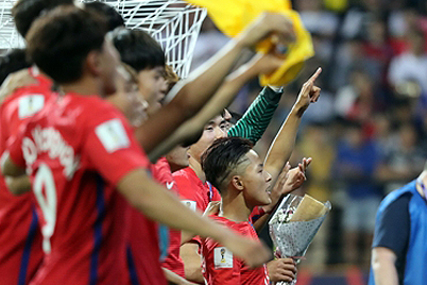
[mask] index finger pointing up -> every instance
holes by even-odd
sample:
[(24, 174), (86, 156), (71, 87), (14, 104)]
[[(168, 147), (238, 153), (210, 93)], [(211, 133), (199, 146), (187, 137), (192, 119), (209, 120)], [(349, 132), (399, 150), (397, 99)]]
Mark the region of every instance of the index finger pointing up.
[(318, 77), (322, 71), (322, 69), (320, 66), (316, 71), (311, 77), (309, 80), (311, 84), (312, 83), (313, 84)]

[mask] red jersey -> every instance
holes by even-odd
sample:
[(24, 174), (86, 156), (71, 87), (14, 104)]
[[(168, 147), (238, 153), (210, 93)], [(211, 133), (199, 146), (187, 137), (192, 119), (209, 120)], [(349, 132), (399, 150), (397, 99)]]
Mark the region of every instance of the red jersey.
[[(38, 225), (38, 217), (35, 210), (33, 197), (30, 193), (19, 196), (15, 196), (10, 193), (6, 186), (3, 176), (0, 176), (0, 275), (1, 284), (27, 284), (34, 275), (43, 260), (42, 241), (40, 229)], [(0, 156), (6, 150), (7, 144), (7, 140), (16, 134), (21, 127), (35, 114), (41, 110), (52, 94), (50, 90), (51, 86), (51, 80), (39, 75), (34, 77), (37, 81), (37, 85), (32, 85), (20, 88), (14, 91), (3, 103), (0, 108)]]
[[(163, 260), (161, 266), (175, 273), (184, 278), (185, 278), (184, 264), (180, 256), (181, 235), (181, 231), (172, 229), (169, 229), (169, 243), (167, 247), (168, 251), (166, 252), (167, 256)], [(166, 158), (160, 158), (153, 168), (153, 174), (154, 178), (162, 184), (166, 186), (166, 188), (170, 190), (177, 195), (179, 195), (179, 191), (176, 183), (172, 175), (171, 169), (169, 164)]]
[[(209, 203), (213, 201), (220, 201), (221, 197), (217, 189), (208, 182), (203, 183), (190, 166), (179, 171), (173, 173), (173, 176), (178, 187), (179, 193), (180, 198), (184, 204), (194, 211), (199, 211), (201, 214), (205, 211)], [(192, 239), (192, 242), (198, 243), (200, 246), (201, 241), (199, 236), (197, 236)]]
[(133, 136), (133, 131), (121, 113), (109, 103), (96, 96), (83, 96), (70, 93), (50, 101), (48, 105), (29, 122), (24, 132), (19, 135), (9, 149), (11, 159), (18, 165), (27, 167), (32, 179), (33, 191), (37, 199), (37, 206), (42, 224), (43, 246), (46, 256), (40, 269), (31, 284), (59, 284), (63, 285), (98, 284), (128, 284), (129, 280), (126, 259), (126, 244), (128, 240), (130, 206), (124, 198), (114, 187), (125, 175), (134, 170), (149, 167), (149, 162)]
[[(213, 240), (207, 237), (202, 244), (202, 253), (204, 262), (203, 266), (205, 279), (208, 285), (266, 285), (270, 284), (266, 265), (253, 269), (248, 268), (243, 261), (233, 256), (233, 255), (230, 251)], [(223, 217), (211, 216), (211, 218), (244, 236), (259, 240), (255, 230), (250, 222), (242, 222), (238, 223), (227, 219)]]
[(209, 202), (216, 201), (220, 201), (221, 197), (217, 189), (208, 182), (204, 183), (202, 182), (191, 167), (186, 168), (181, 170), (173, 173), (173, 176), (178, 187), (180, 197), (190, 208), (194, 210), (198, 209), (203, 213), (208, 206)]

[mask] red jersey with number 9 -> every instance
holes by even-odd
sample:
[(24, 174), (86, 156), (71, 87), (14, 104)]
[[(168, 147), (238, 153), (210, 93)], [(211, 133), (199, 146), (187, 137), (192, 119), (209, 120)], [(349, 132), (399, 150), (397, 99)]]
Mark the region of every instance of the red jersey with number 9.
[(42, 222), (43, 248), (47, 255), (36, 276), (30, 284), (59, 284), (63, 285), (98, 284), (111, 284), (118, 285), (130, 283), (126, 260), (126, 243), (128, 239), (130, 206), (124, 198), (115, 188), (119, 181), (132, 170), (149, 167), (149, 162), (134, 138), (132, 129), (119, 111), (109, 103), (96, 96), (83, 96), (69, 93), (49, 102), (45, 108), (30, 121), (23, 132), (17, 136), (9, 148), (11, 158), (17, 165), (26, 166), (31, 176), (33, 188)]
[[(1, 284), (4, 285), (28, 284), (42, 262), (43, 258), (41, 233), (38, 224), (38, 217), (35, 211), (33, 195), (29, 194), (22, 195), (18, 197), (11, 194), (7, 188), (3, 176), (0, 176), (0, 276)], [(36, 79), (35, 84), (16, 89), (10, 96), (5, 99), (0, 108), (0, 156), (6, 149), (8, 139), (15, 135), (19, 130), (31, 117), (42, 109), (51, 96), (51, 81), (46, 77), (39, 75), (35, 76), (32, 72), (32, 69), (28, 69), (29, 75)]]

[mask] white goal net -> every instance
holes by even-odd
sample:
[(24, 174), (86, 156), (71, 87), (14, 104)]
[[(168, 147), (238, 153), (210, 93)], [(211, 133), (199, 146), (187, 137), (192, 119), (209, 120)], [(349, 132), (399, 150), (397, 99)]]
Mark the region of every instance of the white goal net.
[[(103, 2), (112, 6), (121, 14), (125, 21), (126, 27), (130, 29), (141, 29), (151, 34), (161, 45), (167, 57), (167, 61), (181, 78), (186, 78), (190, 70), (191, 61), (196, 42), (203, 22), (207, 14), (205, 9), (193, 6), (182, 0), (108, 0)], [(5, 50), (13, 48), (24, 47), (25, 43), (16, 31), (11, 14), (11, 9), (16, 0), (0, 0), (0, 49)]]

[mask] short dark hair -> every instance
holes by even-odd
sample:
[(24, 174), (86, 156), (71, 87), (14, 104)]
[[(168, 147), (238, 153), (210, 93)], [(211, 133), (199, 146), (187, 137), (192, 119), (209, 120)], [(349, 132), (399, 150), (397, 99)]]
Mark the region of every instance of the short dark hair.
[(72, 5), (74, 0), (18, 0), (15, 4), (12, 9), (12, 15), (14, 19), (17, 30), (21, 36), (25, 38), (34, 21), (44, 13), (60, 5)]
[(26, 54), (26, 50), (24, 49), (14, 49), (10, 51), (5, 55), (1, 57), (0, 58), (0, 86), (9, 74), (31, 66), (31, 64), (27, 59)]
[(113, 34), (113, 42), (121, 57), (121, 61), (129, 65), (138, 72), (139, 72), (145, 69), (151, 69), (160, 66), (165, 66), (165, 55), (159, 43), (155, 40), (146, 32), (139, 30), (117, 29)]
[(111, 6), (103, 2), (90, 2), (92, 3), (87, 3), (85, 4), (86, 8), (91, 9), (92, 9), (106, 18), (108, 31), (112, 31), (119, 27), (124, 27), (125, 25), (124, 20), (120, 14)]
[(229, 137), (227, 138), (222, 138), (218, 139), (206, 150), (201, 159), (202, 168), (205, 173), (207, 180), (221, 192), (225, 190), (225, 186), (224, 183), (230, 175), (238, 166), (238, 165), (244, 161), (243, 159), (248, 152), (254, 147), (251, 141), (240, 137)]
[(60, 84), (74, 82), (82, 77), (83, 71), (83, 64), (89, 52), (96, 50), (102, 50), (104, 40), (107, 30), (105, 20), (98, 14), (91, 11), (81, 9), (71, 5), (69, 6), (62, 6), (53, 10), (45, 16), (37, 20), (31, 28), (27, 36), (27, 46), (28, 54), (33, 61), (38, 67), (55, 81)]

